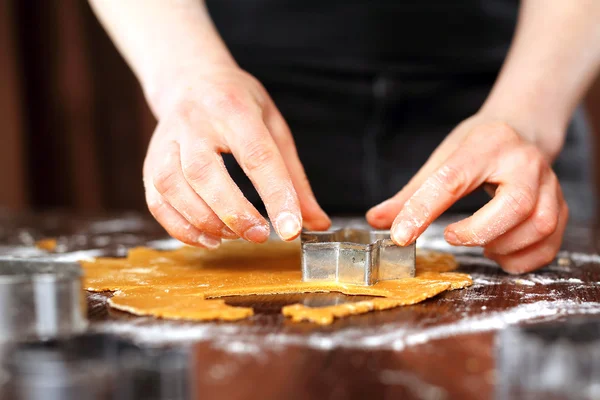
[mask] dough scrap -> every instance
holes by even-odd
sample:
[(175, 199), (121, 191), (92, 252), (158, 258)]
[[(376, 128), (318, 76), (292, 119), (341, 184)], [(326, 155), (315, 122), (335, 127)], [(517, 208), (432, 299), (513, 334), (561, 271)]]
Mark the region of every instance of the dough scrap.
[(42, 250), (45, 250), (50, 252), (54, 252), (56, 249), (58, 243), (56, 239), (54, 238), (46, 238), (38, 241), (35, 244), (36, 247)]
[(308, 321), (323, 325), (330, 324), (337, 318), (417, 303), (445, 291), (463, 288), (472, 285), (472, 279), (466, 274), (449, 272), (458, 266), (451, 254), (433, 253), (418, 253), (417, 258), (417, 272), (415, 278), (379, 282), (372, 286), (360, 286), (329, 282), (302, 282), (300, 268), (300, 248), (298, 242), (289, 243), (273, 241), (260, 245), (239, 241), (224, 242), (218, 250), (210, 251), (189, 247), (168, 251), (161, 251), (148, 248), (131, 249), (126, 258), (103, 258), (80, 262), (85, 272), (84, 284), (88, 291), (111, 291), (115, 294), (108, 300), (111, 307), (138, 315), (149, 315), (162, 318), (192, 320), (239, 320), (253, 315), (252, 308), (228, 306), (221, 296), (330, 292), (338, 292), (349, 295), (367, 295), (375, 298), (362, 301), (315, 308), (297, 304), (284, 307), (282, 313), (295, 321)]

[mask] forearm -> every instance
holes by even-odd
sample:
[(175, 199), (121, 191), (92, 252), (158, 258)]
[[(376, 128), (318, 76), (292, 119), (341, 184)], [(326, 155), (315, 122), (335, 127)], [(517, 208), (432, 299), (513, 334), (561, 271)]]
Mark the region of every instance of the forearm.
[(118, 48), (140, 81), (155, 115), (160, 115), (168, 100), (168, 88), (176, 82), (181, 71), (192, 68), (199, 71), (221, 65), (235, 65), (235, 62), (220, 38), (202, 0), (89, 0), (93, 9)]
[(561, 0), (522, 0), (520, 15), (516, 33), (509, 54), (495, 85), (481, 111), (509, 123), (527, 139), (533, 142), (551, 159), (555, 157), (562, 146), (567, 125), (575, 108), (591, 83), (600, 65), (600, 2), (596, 0), (565, 1)]

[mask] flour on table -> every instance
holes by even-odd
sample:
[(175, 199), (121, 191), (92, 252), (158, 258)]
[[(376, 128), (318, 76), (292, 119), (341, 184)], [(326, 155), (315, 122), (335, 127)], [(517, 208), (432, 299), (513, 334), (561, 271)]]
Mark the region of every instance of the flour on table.
[(571, 300), (553, 300), (521, 304), (502, 311), (488, 311), (482, 306), (480, 314), (461, 318), (456, 321), (430, 326), (408, 326), (402, 323), (389, 323), (374, 327), (352, 327), (326, 332), (316, 332), (311, 334), (279, 333), (270, 332), (269, 328), (254, 325), (197, 323), (183, 324), (166, 321), (152, 321), (146, 318), (139, 318), (129, 321), (110, 321), (93, 324), (94, 331), (123, 335), (141, 343), (154, 344), (164, 344), (185, 341), (209, 341), (213, 346), (226, 352), (251, 355), (271, 350), (276, 351), (290, 345), (305, 346), (316, 349), (329, 350), (336, 348), (381, 349), (400, 350), (432, 341), (462, 335), (499, 330), (515, 324), (558, 320), (566, 316), (600, 314), (600, 303), (593, 302), (587, 303)]

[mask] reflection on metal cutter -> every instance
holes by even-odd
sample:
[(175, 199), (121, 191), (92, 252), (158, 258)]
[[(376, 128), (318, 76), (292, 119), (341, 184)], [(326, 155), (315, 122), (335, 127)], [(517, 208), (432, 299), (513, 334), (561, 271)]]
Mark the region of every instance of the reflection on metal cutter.
[(398, 246), (390, 240), (390, 231), (353, 229), (347, 228), (331, 231), (303, 231), (301, 235), (302, 257), (302, 276), (304, 281), (324, 280), (357, 285), (371, 285), (379, 281), (414, 277), (415, 271), (415, 265), (416, 247), (414, 243), (405, 247)]
[(0, 343), (13, 341), (34, 340), (47, 340), (73, 336), (81, 333), (87, 329), (87, 308), (85, 294), (82, 285), (82, 279), (83, 273), (79, 264), (37, 259), (0, 259)]

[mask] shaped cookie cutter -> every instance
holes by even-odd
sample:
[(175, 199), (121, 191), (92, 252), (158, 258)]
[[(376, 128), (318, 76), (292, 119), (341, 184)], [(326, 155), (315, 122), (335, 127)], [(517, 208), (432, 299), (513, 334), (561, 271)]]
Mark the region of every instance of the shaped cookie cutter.
[(301, 235), (301, 253), (302, 275), (303, 281), (311, 281), (324, 280), (359, 285), (372, 285), (379, 281), (414, 277), (415, 267), (416, 248), (415, 243), (405, 247), (397, 246), (390, 238), (390, 232), (383, 230), (369, 230), (346, 228), (343, 229), (326, 231), (303, 231)]
[(52, 261), (35, 259), (0, 259), (0, 342), (12, 341), (45, 340), (76, 335), (84, 331), (88, 325), (86, 299), (82, 284), (82, 277), (83, 273), (80, 266), (76, 263)]

